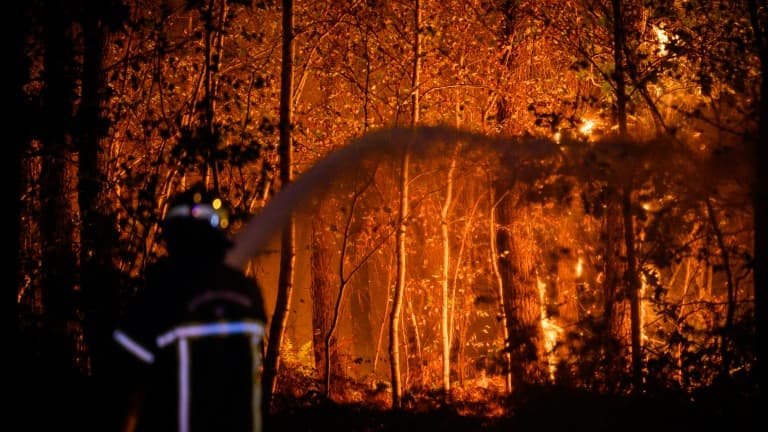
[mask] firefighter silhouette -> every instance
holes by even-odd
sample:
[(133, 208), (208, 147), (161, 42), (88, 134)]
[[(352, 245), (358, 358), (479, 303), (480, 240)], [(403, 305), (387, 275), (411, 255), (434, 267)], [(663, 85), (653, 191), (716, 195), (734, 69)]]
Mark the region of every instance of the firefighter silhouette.
[(122, 428), (135, 431), (258, 431), (262, 430), (260, 374), (261, 353), (266, 317), (261, 290), (256, 281), (224, 263), (224, 256), (232, 244), (226, 233), (228, 214), (224, 202), (196, 184), (171, 201), (162, 229), (168, 254), (146, 269), (145, 285), (136, 297), (113, 334), (115, 340), (133, 364), (125, 370), (133, 384), (134, 402)]

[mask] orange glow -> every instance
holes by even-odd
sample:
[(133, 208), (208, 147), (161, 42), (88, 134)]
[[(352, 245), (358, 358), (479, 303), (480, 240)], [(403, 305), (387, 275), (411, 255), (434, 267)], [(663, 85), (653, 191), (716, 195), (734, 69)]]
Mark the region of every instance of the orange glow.
[(663, 56), (667, 54), (666, 45), (669, 41), (669, 38), (665, 31), (662, 28), (654, 26), (654, 30), (656, 34), (659, 45), (659, 55)]
[(556, 324), (553, 320), (548, 317), (546, 311), (546, 298), (545, 294), (546, 290), (546, 283), (539, 278), (537, 278), (537, 285), (541, 301), (541, 321), (547, 355), (547, 359), (550, 377), (554, 382), (555, 377), (556, 367), (558, 359), (554, 351), (557, 342), (560, 334), (562, 332), (562, 328)]
[(584, 135), (589, 135), (592, 131), (596, 123), (592, 120), (587, 119), (585, 120), (584, 120), (582, 125), (579, 129), (579, 132)]

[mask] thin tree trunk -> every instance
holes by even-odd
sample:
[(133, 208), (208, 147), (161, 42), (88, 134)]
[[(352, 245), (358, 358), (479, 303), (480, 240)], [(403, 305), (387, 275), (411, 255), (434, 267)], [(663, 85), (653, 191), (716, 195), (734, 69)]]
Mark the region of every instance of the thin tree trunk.
[(389, 352), (392, 384), (392, 409), (401, 409), (402, 388), (400, 366), (400, 335), (399, 328), (401, 321), (401, 311), (405, 287), (406, 259), (406, 223), (408, 216), (408, 186), (409, 178), (408, 174), (410, 155), (407, 143), (404, 149), (401, 163), (400, 184), (400, 219), (396, 239), (396, 269), (397, 274), (392, 303), (392, 307), (390, 315), (390, 328), (389, 332), (390, 340)]
[(459, 386), (462, 387), (465, 385), (467, 366), (466, 355), (466, 343), (462, 343), (468, 339), (466, 336), (469, 326), (468, 321), (468, 310), (469, 306), (467, 300), (467, 293), (462, 298), (462, 303), (459, 309), (461, 316), (457, 325), (458, 336), (457, 340), (462, 342), (458, 344), (456, 365), (458, 370), (458, 374)]
[[(8, 67), (11, 71), (10, 83), (13, 93), (12, 117), (11, 122), (13, 154), (6, 177), (10, 182), (8, 193), (10, 210), (7, 217), (11, 239), (6, 243), (6, 252), (3, 256), (14, 256), (13, 261), (6, 266), (7, 277), (3, 279), (7, 285), (2, 294), (2, 323), (8, 346), (5, 350), (7, 356), (6, 369), (14, 372), (7, 377), (5, 387), (13, 397), (8, 398), (7, 412), (11, 413), (11, 430), (15, 425), (20, 431), (24, 427), (30, 427), (26, 419), (38, 414), (36, 405), (40, 399), (36, 389), (29, 384), (36, 382), (38, 373), (35, 368), (30, 367), (30, 340), (22, 332), (21, 300), (24, 288), (22, 274), (24, 256), (32, 250), (22, 238), (29, 235), (21, 218), (24, 206), (22, 196), (25, 174), (24, 166), (30, 141), (29, 135), (31, 130), (29, 123), (33, 118), (29, 113), (30, 109), (24, 90), (29, 74), (30, 60), (25, 49), (26, 32), (31, 25), (27, 19), (30, 2), (13, 3), (8, 20), (15, 24), (17, 30), (11, 32), (11, 53)], [(25, 424), (13, 424), (14, 415), (18, 423), (24, 422)]]
[[(263, 371), (264, 406), (265, 414), (269, 415), (273, 396), (277, 390), (277, 376), (279, 371), (281, 350), (293, 291), (295, 258), (295, 221), (292, 214), (282, 232), (279, 280), (275, 309), (270, 326), (269, 337)], [(293, 150), (291, 134), (292, 122), (293, 61), (294, 52), (293, 37), (293, 5), (292, 0), (283, 0), (282, 22), (283, 28), (283, 39), (281, 85), (280, 114), (280, 142), (279, 147), (281, 188), (285, 189), (293, 179), (292, 170), (292, 158)]]
[[(470, 214), (464, 226), (459, 249), (454, 266), (454, 272), (450, 297), (449, 320), (449, 342), (451, 349), (457, 347), (455, 362), (458, 379), (460, 388), (464, 386), (465, 373), (464, 348), (467, 342), (466, 337), (468, 323), (466, 318), (467, 310), (467, 297), (472, 295), (468, 290), (464, 290), (460, 305), (456, 294), (463, 255), (468, 243), (468, 239), (469, 233), (473, 226), (477, 208), (483, 199), (480, 195), (473, 206)], [(455, 318), (459, 312), (461, 315), (459, 319)]]
[(221, 0), (216, 9), (216, 0), (209, 0), (208, 6), (205, 12), (206, 22), (205, 48), (204, 53), (205, 57), (204, 100), (204, 112), (203, 133), (205, 152), (204, 166), (202, 170), (204, 183), (207, 178), (208, 171), (210, 171), (214, 190), (219, 191), (219, 179), (218, 166), (214, 156), (219, 142), (215, 121), (216, 84), (214, 75), (219, 70), (223, 55), (224, 27), (227, 11), (227, 0)]
[(756, 329), (755, 339), (757, 347), (757, 358), (756, 373), (762, 400), (768, 399), (768, 224), (768, 37), (765, 26), (765, 3), (754, 0), (747, 0), (747, 5), (754, 35), (755, 47), (760, 60), (761, 82), (758, 113), (759, 117), (758, 138), (753, 147), (753, 158), (756, 176), (754, 180), (752, 198), (753, 202), (754, 248), (754, 293)]
[(630, 186), (627, 186), (622, 193), (622, 205), (624, 228), (624, 237), (627, 260), (627, 269), (625, 275), (625, 285), (629, 291), (630, 309), (631, 343), (631, 350), (632, 372), (634, 391), (638, 392), (641, 391), (643, 380), (642, 375), (643, 365), (641, 352), (642, 348), (641, 333), (641, 306), (640, 292), (641, 286), (634, 242), (634, 227), (632, 211), (631, 192)]
[[(415, 378), (416, 384), (421, 385), (425, 383), (424, 362), (420, 329), (419, 331), (418, 321), (416, 314), (413, 308), (413, 303), (411, 299), (411, 295), (407, 295), (406, 300), (411, 324), (413, 328), (413, 340), (415, 351), (413, 355), (415, 365), (413, 375), (407, 370), (407, 376), (414, 376)], [(405, 327), (404, 335), (407, 335), (407, 327)]]
[(334, 338), (334, 334), (341, 314), (341, 310), (346, 289), (352, 274), (345, 276), (345, 264), (347, 257), (347, 250), (349, 245), (351, 228), (356, 207), (362, 192), (356, 192), (353, 197), (353, 201), (348, 211), (343, 234), (341, 251), (339, 259), (338, 269), (339, 287), (330, 326), (325, 336), (325, 390), (327, 399), (331, 397), (331, 378), (332, 372), (331, 355)]
[(613, 49), (614, 61), (614, 76), (616, 96), (616, 119), (618, 122), (620, 136), (625, 137), (627, 133), (627, 121), (626, 110), (627, 98), (626, 91), (623, 52), (624, 40), (623, 13), (622, 0), (612, 0), (613, 17), (613, 29), (614, 45)]
[(733, 330), (733, 322), (735, 311), (735, 299), (733, 277), (730, 262), (730, 257), (723, 235), (716, 218), (715, 212), (711, 204), (711, 200), (707, 199), (706, 204), (709, 220), (715, 235), (716, 240), (721, 254), (722, 263), (726, 278), (727, 299), (726, 312), (726, 318), (722, 328), (720, 345), (721, 361), (721, 369), (720, 374), (721, 378), (728, 378), (730, 374), (731, 355), (730, 342), (730, 336)]
[[(686, 299), (693, 277), (691, 274), (691, 259), (686, 259), (685, 262), (680, 264), (680, 266), (685, 265), (685, 273), (683, 283), (683, 287), (680, 299), (678, 311), (676, 317), (676, 330), (678, 334), (683, 334), (685, 322), (684, 318), (687, 311), (685, 308), (686, 304)], [(678, 383), (684, 388), (688, 388), (687, 378), (687, 374), (683, 367), (683, 345), (680, 341), (676, 341), (674, 355), (678, 372)], [(673, 286), (671, 280), (669, 285)]]
[[(378, 363), (379, 355), (383, 338), (384, 331), (387, 323), (386, 317), (390, 311), (390, 305), (393, 303), (391, 298), (388, 294), (386, 297), (386, 302), (383, 315), (382, 314), (381, 324), (377, 340), (372, 371), (375, 375)], [(392, 284), (392, 264), (391, 261), (387, 264), (387, 277), (385, 285), (387, 292)], [(397, 259), (393, 255), (392, 259)]]
[[(406, 259), (406, 228), (409, 215), (409, 177), (410, 153), (409, 146), (406, 142), (402, 153), (400, 180), (400, 206), (398, 231), (396, 237), (397, 277), (390, 320), (390, 360), (392, 380), (392, 409), (400, 409), (403, 390), (401, 379), (399, 343), (399, 331), (401, 308), (405, 289)], [(421, 32), (421, 11), (420, 0), (415, 0), (414, 9), (414, 24), (413, 63), (411, 105), (411, 124), (414, 128), (419, 122), (419, 103)]]
[(503, 330), (504, 348), (502, 353), (505, 381), (505, 391), (509, 394), (512, 390), (512, 384), (511, 361), (509, 346), (509, 330), (507, 322), (504, 288), (504, 283), (500, 271), (498, 263), (500, 257), (497, 245), (497, 231), (495, 213), (496, 213), (497, 201), (495, 189), (491, 183), (489, 186), (489, 218), (488, 222), (491, 265), (494, 276), (497, 283), (497, 293), (499, 301), (499, 316)]
[(442, 246), (443, 250), (442, 259), (442, 278), (441, 282), (442, 292), (441, 321), (442, 357), (442, 369), (443, 391), (447, 394), (450, 390), (450, 358), (451, 344), (449, 332), (449, 299), (450, 295), (449, 286), (450, 258), (450, 242), (448, 222), (448, 213), (452, 203), (453, 193), (454, 174), (460, 145), (457, 145), (451, 158), (449, 169), (447, 175), (446, 193), (440, 215), (441, 233)]

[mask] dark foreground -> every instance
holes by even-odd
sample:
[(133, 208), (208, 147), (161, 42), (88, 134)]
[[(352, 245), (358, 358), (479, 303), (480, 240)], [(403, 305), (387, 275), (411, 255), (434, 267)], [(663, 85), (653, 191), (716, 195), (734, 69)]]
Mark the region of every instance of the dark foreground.
[[(416, 432), (445, 431), (642, 431), (650, 432), (667, 431), (735, 431), (762, 430), (767, 425), (765, 413), (768, 408), (749, 398), (728, 394), (713, 393), (702, 395), (699, 401), (682, 400), (676, 397), (631, 398), (600, 396), (579, 392), (554, 390), (541, 392), (526, 400), (511, 401), (506, 399), (470, 403), (459, 401), (427, 408), (412, 406), (398, 412), (373, 406), (369, 403), (341, 404), (325, 402), (303, 403), (299, 401), (282, 401), (283, 406), (266, 422), (266, 431), (412, 431)], [(488, 407), (498, 406), (497, 413), (488, 414)]]
[[(625, 397), (602, 395), (570, 389), (548, 387), (528, 391), (525, 395), (512, 398), (499, 393), (474, 389), (453, 394), (448, 402), (436, 393), (404, 398), (404, 408), (397, 411), (390, 410), (388, 393), (368, 394), (358, 392), (354, 401), (336, 402), (326, 401), (315, 392), (276, 395), (273, 413), (265, 419), (265, 432), (316, 431), (351, 432), (396, 431), (400, 432), (463, 431), (504, 431), (527, 432), (556, 431), (560, 432), (601, 431), (685, 432), (690, 431), (763, 431), (768, 423), (768, 404), (759, 402), (756, 397), (733, 389), (709, 389), (693, 396), (661, 395), (638, 397)], [(75, 384), (46, 381), (24, 386), (4, 397), (0, 419), (0, 432), (34, 431), (49, 432), (110, 432), (110, 428), (94, 427), (94, 419), (103, 418), (114, 402), (102, 392), (87, 392), (91, 397), (83, 397), (84, 388)], [(352, 391), (341, 395), (353, 395)]]

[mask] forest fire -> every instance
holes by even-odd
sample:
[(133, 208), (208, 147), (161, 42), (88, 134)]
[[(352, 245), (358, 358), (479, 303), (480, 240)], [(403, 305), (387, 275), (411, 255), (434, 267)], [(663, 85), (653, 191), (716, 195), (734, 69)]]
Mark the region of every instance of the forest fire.
[[(21, 416), (30, 430), (52, 430), (51, 417), (76, 430), (95, 429), (115, 413), (98, 391), (106, 391), (112, 353), (105, 336), (145, 286), (147, 268), (169, 253), (162, 238), (172, 195), (197, 182), (220, 197), (215, 222), (233, 239), (225, 262), (262, 287), (268, 317), (260, 370), (267, 429), (284, 430), (414, 430), (436, 425), (467, 430), (531, 430), (555, 410), (585, 429), (624, 426), (629, 415), (647, 428), (670, 416), (681, 424), (728, 424), (734, 416), (747, 419), (766, 387), (766, 257), (768, 112), (768, 76), (767, 9), (750, 2), (437, 1), (283, 2), (116, 0), (111, 8), (65, 2), (27, 2), (13, 12), (22, 29), (14, 40), (15, 131), (16, 278), (7, 300)], [(36, 416), (32, 407), (52, 406), (53, 416)], [(350, 424), (340, 426), (330, 415), (340, 413)]]

